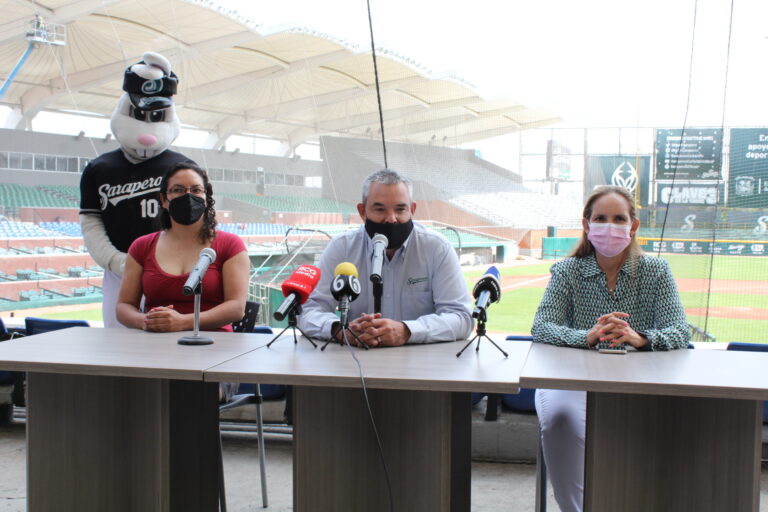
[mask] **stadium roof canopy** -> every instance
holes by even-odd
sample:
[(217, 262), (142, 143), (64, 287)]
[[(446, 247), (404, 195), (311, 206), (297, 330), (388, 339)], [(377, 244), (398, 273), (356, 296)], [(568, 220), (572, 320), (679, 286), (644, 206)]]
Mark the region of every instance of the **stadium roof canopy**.
[[(121, 92), (123, 70), (147, 51), (157, 51), (170, 59), (180, 80), (176, 103), (183, 125), (209, 132), (208, 147), (221, 148), (230, 135), (265, 136), (284, 141), (288, 150), (325, 134), (361, 137), (380, 137), (376, 91), (371, 51), (333, 37), (297, 27), (271, 32), (233, 12), (222, 10), (212, 2), (176, 0), (0, 0), (0, 77), (4, 82), (29, 45), (27, 35), (37, 14), (48, 25), (49, 36), (65, 44), (36, 44), (0, 103), (14, 109), (9, 128), (25, 128), (40, 111), (72, 112), (109, 117)], [(387, 140), (453, 146), (561, 121), (549, 110), (528, 108), (510, 100), (483, 101), (463, 80), (452, 76), (438, 76), (404, 57), (377, 48), (378, 67)]]

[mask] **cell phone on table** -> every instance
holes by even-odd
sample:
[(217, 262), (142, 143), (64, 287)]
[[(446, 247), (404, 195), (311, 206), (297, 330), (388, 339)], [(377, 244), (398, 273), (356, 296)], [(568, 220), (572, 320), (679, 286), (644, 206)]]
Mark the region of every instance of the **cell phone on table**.
[(605, 341), (600, 341), (597, 346), (599, 353), (610, 354), (626, 354), (627, 350), (625, 344), (616, 345), (611, 348), (611, 342)]

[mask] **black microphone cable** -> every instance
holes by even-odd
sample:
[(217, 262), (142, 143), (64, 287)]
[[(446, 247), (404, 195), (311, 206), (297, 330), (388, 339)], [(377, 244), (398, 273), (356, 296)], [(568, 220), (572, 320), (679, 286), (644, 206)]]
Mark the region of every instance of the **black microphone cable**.
[(363, 372), (362, 366), (349, 342), (347, 335), (347, 329), (342, 326), (342, 338), (345, 345), (346, 345), (358, 367), (362, 386), (362, 390), (370, 421), (371, 426), (377, 442), (381, 462), (384, 469), (390, 506), (390, 512), (394, 512), (394, 504), (392, 491), (392, 487), (389, 469), (384, 455), (383, 446), (380, 437), (373, 415), (371, 406), (369, 400)]
[(378, 106), (379, 120), (380, 125), (383, 154), (384, 168), (388, 168), (387, 153), (386, 142), (384, 128), (383, 111), (381, 99), (380, 84), (374, 38), (370, 2), (370, 0), (367, 0), (367, 6), (369, 26), (373, 64)]

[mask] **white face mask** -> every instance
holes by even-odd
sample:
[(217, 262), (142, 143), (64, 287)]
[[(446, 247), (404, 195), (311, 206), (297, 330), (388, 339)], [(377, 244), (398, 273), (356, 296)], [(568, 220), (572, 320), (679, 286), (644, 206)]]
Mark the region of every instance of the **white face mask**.
[(589, 232), (587, 238), (593, 245), (596, 251), (607, 257), (614, 257), (624, 251), (631, 241), (631, 237), (630, 233), (631, 229), (630, 225), (624, 224), (602, 223), (589, 223)]

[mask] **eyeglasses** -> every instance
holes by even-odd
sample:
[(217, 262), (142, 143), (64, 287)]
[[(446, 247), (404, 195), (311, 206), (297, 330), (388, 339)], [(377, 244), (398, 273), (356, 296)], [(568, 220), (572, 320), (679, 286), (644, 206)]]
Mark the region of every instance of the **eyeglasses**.
[(146, 111), (138, 109), (130, 105), (129, 108), (129, 115), (134, 118), (140, 121), (153, 123), (154, 122), (161, 122), (165, 121), (166, 115), (166, 110), (160, 110)]
[(168, 195), (180, 196), (185, 194), (188, 192), (193, 195), (198, 196), (204, 196), (206, 193), (204, 186), (197, 185), (190, 187), (186, 187), (177, 185), (168, 189), (167, 192)]

